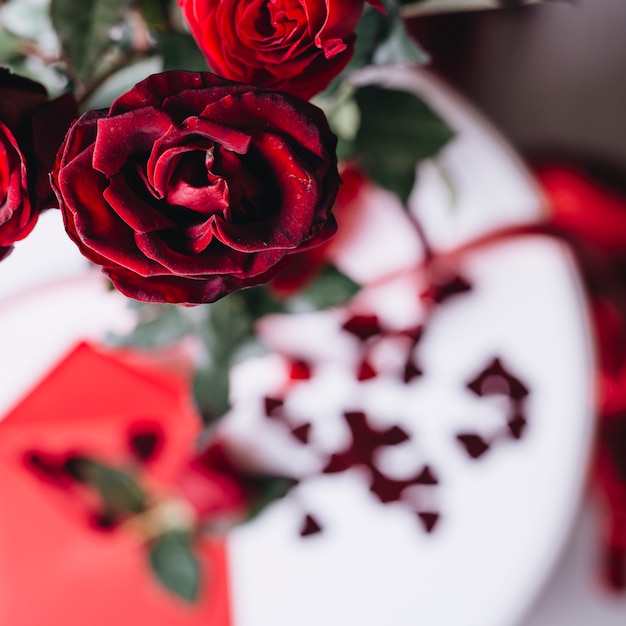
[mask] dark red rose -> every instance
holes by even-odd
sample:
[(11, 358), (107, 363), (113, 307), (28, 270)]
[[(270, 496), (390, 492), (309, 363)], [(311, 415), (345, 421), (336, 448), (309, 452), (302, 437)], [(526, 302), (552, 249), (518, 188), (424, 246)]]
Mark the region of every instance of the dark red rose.
[(58, 155), (52, 178), (68, 233), (88, 259), (103, 266), (105, 272), (121, 292), (139, 300), (193, 304), (213, 301), (235, 290), (265, 282), (277, 272), (279, 262), (286, 256), (326, 240), (337, 227), (330, 211), (340, 183), (335, 152), (336, 141), (321, 111), (309, 103), (266, 89), (233, 83), (212, 74), (176, 71), (153, 75), (116, 100), (109, 111), (89, 111), (72, 126)]
[(73, 98), (68, 95), (49, 103), (45, 88), (38, 83), (11, 73), (0, 67), (0, 259), (4, 258), (12, 249), (14, 243), (26, 237), (33, 229), (40, 211), (51, 206), (53, 202), (53, 196), (48, 179), (48, 173), (52, 167), (54, 156), (76, 110)]
[(286, 299), (306, 288), (332, 261), (329, 255), (329, 248), (334, 248), (337, 243), (341, 244), (340, 239), (350, 234), (355, 228), (361, 216), (356, 210), (355, 200), (363, 187), (365, 179), (362, 173), (350, 164), (341, 171), (342, 185), (337, 196), (333, 210), (339, 229), (337, 236), (318, 246), (286, 257), (280, 264), (281, 271), (268, 284), (271, 293), (277, 298)]
[[(324, 89), (346, 65), (352, 56), (355, 38), (354, 31), (359, 21), (365, 0), (178, 0), (194, 38), (205, 55), (212, 70), (227, 78), (247, 83), (268, 86), (308, 99)], [(381, 10), (380, 1), (367, 0)]]
[(33, 208), (29, 197), (26, 166), (24, 157), (17, 144), (16, 140), (8, 127), (0, 121), (0, 178), (2, 201), (0, 208), (0, 259), (4, 258), (11, 250), (15, 241), (22, 239), (32, 230), (37, 218), (37, 213)]

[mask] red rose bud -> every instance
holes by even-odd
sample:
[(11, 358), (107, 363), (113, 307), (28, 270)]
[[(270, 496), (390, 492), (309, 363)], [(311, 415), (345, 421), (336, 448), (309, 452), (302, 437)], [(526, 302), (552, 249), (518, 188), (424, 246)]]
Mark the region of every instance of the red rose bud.
[[(227, 78), (247, 83), (272, 87), (307, 99), (323, 90), (347, 64), (352, 56), (356, 37), (354, 33), (364, 6), (364, 0), (286, 0), (280, 3), (273, 0), (261, 0), (254, 2), (235, 0), (178, 0), (194, 37), (213, 71)], [(382, 10), (379, 0), (370, 0), (371, 4)]]
[(86, 112), (71, 128), (57, 156), (52, 178), (68, 233), (88, 259), (101, 266), (120, 292), (139, 300), (192, 305), (216, 300), (233, 291), (266, 282), (280, 270), (279, 262), (288, 255), (321, 243), (332, 235), (337, 227), (331, 209), (340, 183), (335, 152), (336, 141), (322, 112), (311, 104), (271, 90), (233, 83), (209, 73), (175, 71), (152, 75), (116, 100), (109, 111)]
[[(53, 196), (48, 179), (48, 173), (52, 167), (54, 154), (61, 143), (72, 118), (77, 116), (74, 98), (68, 95), (49, 103), (45, 88), (40, 84), (0, 68), (0, 259), (4, 258), (12, 249), (14, 243), (26, 237), (33, 229), (40, 211), (51, 206), (53, 202)], [(47, 115), (52, 109), (54, 116)]]

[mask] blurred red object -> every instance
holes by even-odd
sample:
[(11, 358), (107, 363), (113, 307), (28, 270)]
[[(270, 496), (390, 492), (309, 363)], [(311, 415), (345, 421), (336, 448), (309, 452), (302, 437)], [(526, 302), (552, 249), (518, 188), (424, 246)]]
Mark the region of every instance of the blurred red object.
[(542, 165), (537, 170), (537, 175), (548, 197), (551, 210), (550, 224), (557, 234), (568, 241), (576, 253), (591, 301), (591, 311), (596, 334), (598, 368), (597, 375), (597, 407), (598, 420), (595, 451), (591, 473), (594, 492), (599, 502), (603, 518), (602, 533), (601, 578), (611, 590), (626, 590), (626, 177), (605, 168), (563, 165)]
[(156, 493), (181, 495), (178, 484), (186, 472), (201, 425), (193, 406), (185, 379), (150, 364), (147, 360), (80, 344), (0, 422), (0, 510), (0, 623), (7, 626), (98, 626), (146, 624), (153, 626), (229, 626), (230, 622), (227, 563), (224, 543), (217, 540), (201, 539), (197, 547), (204, 576), (199, 602), (189, 606), (161, 586), (149, 568), (145, 540), (130, 528), (99, 529), (88, 522), (84, 504), (38, 477), (23, 459), (35, 449), (49, 456), (77, 453), (134, 473)]

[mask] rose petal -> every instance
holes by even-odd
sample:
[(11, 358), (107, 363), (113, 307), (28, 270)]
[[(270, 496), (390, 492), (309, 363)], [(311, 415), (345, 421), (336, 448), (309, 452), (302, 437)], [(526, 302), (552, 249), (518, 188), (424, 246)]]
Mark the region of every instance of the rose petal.
[(93, 154), (93, 167), (108, 176), (119, 172), (129, 156), (149, 152), (155, 141), (172, 127), (172, 122), (166, 114), (150, 108), (132, 111), (119, 115), (102, 118), (97, 121), (97, 132)]
[[(315, 33), (315, 45), (323, 51), (326, 59), (330, 59), (346, 50), (347, 46), (346, 41), (350, 38), (358, 23), (364, 6), (362, 0), (325, 0), (326, 10), (326, 18), (320, 30)], [(311, 9), (320, 5), (319, 0), (305, 0), (305, 5)]]
[(113, 210), (127, 225), (132, 231), (143, 233), (174, 228), (177, 224), (139, 197), (129, 187), (123, 174), (115, 174), (109, 180), (108, 186), (103, 192), (103, 198)]

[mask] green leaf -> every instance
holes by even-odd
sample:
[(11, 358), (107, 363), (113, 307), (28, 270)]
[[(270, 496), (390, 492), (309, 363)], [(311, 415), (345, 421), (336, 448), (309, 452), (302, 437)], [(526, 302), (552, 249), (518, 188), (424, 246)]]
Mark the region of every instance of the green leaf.
[(333, 131), (338, 137), (348, 142), (353, 141), (358, 129), (360, 122), (359, 110), (356, 103), (352, 97), (346, 97), (337, 102), (337, 105), (325, 111), (329, 125)]
[(353, 56), (348, 65), (349, 71), (361, 68), (370, 63), (375, 49), (379, 42), (387, 36), (389, 31), (388, 17), (382, 14), (378, 11), (369, 6), (366, 7), (355, 32), (357, 37)]
[(78, 457), (71, 460), (71, 470), (78, 479), (96, 488), (102, 498), (106, 511), (116, 516), (140, 513), (145, 510), (145, 495), (142, 489), (131, 476), (124, 472), (87, 458)]
[(258, 476), (249, 479), (249, 488), (254, 489), (254, 494), (251, 500), (247, 516), (247, 522), (255, 518), (268, 506), (273, 502), (286, 496), (290, 490), (299, 483), (294, 479), (278, 476)]
[(308, 288), (290, 301), (290, 309), (299, 311), (306, 310), (320, 310), (343, 304), (353, 297), (361, 287), (334, 267), (329, 265), (320, 274)]
[(254, 338), (254, 323), (260, 314), (251, 309), (254, 303), (251, 294), (246, 294), (249, 289), (242, 292), (236, 292), (216, 302), (206, 305), (199, 310), (201, 317), (198, 323), (197, 330), (204, 346), (208, 361), (197, 371), (194, 383), (194, 398), (205, 423), (210, 423), (227, 411), (229, 407), (229, 372), (241, 349)]
[(423, 65), (430, 61), (430, 57), (408, 33), (403, 20), (397, 17), (393, 22), (389, 35), (376, 49), (374, 53), (373, 60), (376, 65), (415, 64)]
[(158, 38), (159, 47), (163, 57), (163, 71), (184, 69), (190, 71), (207, 71), (209, 70), (206, 60), (190, 34), (171, 31), (162, 33)]
[(189, 536), (183, 533), (175, 532), (171, 532), (161, 535), (151, 546), (149, 556), (152, 569), (158, 579), (164, 586), (183, 600), (192, 603), (198, 599), (200, 588), (201, 571), (200, 564), (191, 548)]
[(173, 305), (144, 303), (129, 301), (129, 306), (136, 310), (138, 317), (138, 323), (130, 333), (126, 335), (109, 334), (106, 338), (108, 342), (115, 345), (131, 345), (143, 347), (154, 347), (178, 340), (187, 334), (193, 331), (194, 327), (193, 323), (186, 315), (185, 309)]
[(78, 79), (84, 82), (89, 78), (93, 78), (96, 73), (97, 62), (111, 45), (112, 41), (110, 35), (112, 29), (122, 18), (126, 10), (133, 4), (133, 0), (52, 0), (50, 8), (53, 25), (60, 39), (63, 50), (71, 64)]
[(17, 36), (3, 29), (0, 32), (0, 61), (4, 64), (13, 60), (18, 59), (22, 56), (21, 51), (23, 47), (23, 41)]
[(146, 23), (151, 29), (158, 28), (167, 28), (169, 20), (169, 0), (139, 0), (139, 5), (144, 19)]
[(195, 403), (205, 426), (212, 424), (224, 415), (229, 410), (229, 379), (230, 359), (212, 360), (209, 365), (198, 368), (194, 375), (192, 390)]
[(443, 120), (422, 100), (412, 93), (368, 85), (357, 90), (355, 98), (360, 110), (361, 122), (354, 144), (361, 165), (370, 177), (380, 185), (397, 193), (405, 205), (414, 185), (416, 167), (419, 161), (433, 156), (453, 137), (453, 133)]
[(247, 310), (252, 318), (253, 322), (262, 317), (274, 313), (284, 313), (287, 309), (283, 301), (276, 299), (265, 286), (258, 286), (241, 291), (239, 294), (244, 301)]

